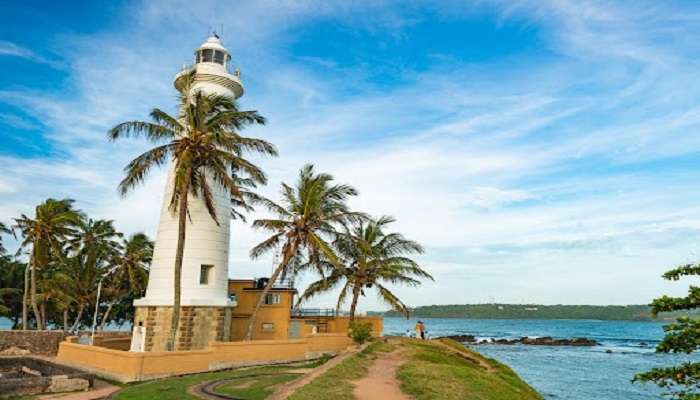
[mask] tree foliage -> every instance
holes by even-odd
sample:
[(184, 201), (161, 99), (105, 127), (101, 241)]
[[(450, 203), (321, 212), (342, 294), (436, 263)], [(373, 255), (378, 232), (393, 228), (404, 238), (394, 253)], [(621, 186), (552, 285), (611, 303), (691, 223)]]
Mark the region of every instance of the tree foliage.
[(256, 201), (274, 214), (277, 218), (258, 219), (253, 222), (253, 227), (267, 231), (272, 235), (254, 247), (250, 253), (253, 260), (265, 254), (277, 252), (281, 248), (281, 262), (276, 266), (268, 283), (259, 298), (248, 324), (246, 340), (251, 340), (257, 314), (267, 294), (278, 279), (298, 270), (290, 271), (291, 267), (298, 265), (317, 266), (317, 260), (325, 259), (332, 263), (337, 263), (337, 258), (328, 241), (335, 239), (339, 226), (364, 217), (363, 214), (351, 211), (346, 203), (349, 198), (357, 195), (357, 191), (349, 185), (333, 183), (333, 177), (328, 174), (315, 172), (313, 165), (308, 164), (301, 168), (295, 187), (282, 182), (282, 203), (278, 204), (268, 199), (260, 198)]
[[(651, 382), (661, 387), (669, 390), (669, 396), (675, 399), (683, 400), (700, 399), (700, 362), (685, 362), (676, 366), (661, 368), (656, 368), (636, 375), (634, 380), (640, 382)], [(665, 337), (657, 346), (656, 351), (663, 353), (680, 353), (689, 354), (695, 352), (700, 346), (700, 321), (684, 316), (676, 318), (676, 322), (664, 327)], [(677, 297), (663, 296), (654, 300), (651, 305), (653, 315), (663, 312), (686, 312), (700, 308), (700, 287), (690, 286), (687, 297)], [(677, 267), (665, 273), (662, 278), (669, 280), (676, 281), (684, 277), (700, 276), (700, 264), (685, 264)]]
[[(104, 280), (105, 295), (101, 298), (99, 310), (103, 324), (129, 322), (133, 313), (132, 299), (143, 296), (148, 275), (148, 267), (152, 256), (153, 244), (144, 234), (136, 234), (127, 239), (122, 239), (123, 235), (114, 228), (112, 220), (93, 220), (73, 207), (73, 201), (48, 199), (36, 207), (34, 216), (22, 215), (15, 219), (15, 229), (21, 244), (15, 256), (0, 253), (0, 315), (10, 319), (14, 328), (23, 327), (22, 316), (30, 300), (29, 291), (34, 291), (33, 295), (36, 312), (28, 313), (26, 327), (74, 330), (89, 327), (94, 313), (98, 281)], [(26, 274), (30, 265), (35, 265), (34, 274)]]
[(318, 263), (322, 269), (330, 271), (329, 275), (309, 285), (299, 300), (300, 303), (316, 295), (339, 287), (340, 291), (336, 307), (338, 310), (350, 296), (350, 320), (354, 321), (356, 309), (360, 296), (365, 296), (367, 290), (376, 289), (379, 299), (396, 311), (408, 317), (409, 309), (389, 288), (387, 284), (399, 284), (411, 286), (419, 286), (422, 278), (432, 280), (432, 276), (409, 256), (422, 253), (424, 249), (417, 243), (407, 239), (399, 233), (386, 233), (385, 228), (396, 220), (390, 217), (385, 216), (376, 220), (358, 221), (346, 226), (343, 233), (338, 234), (332, 245), (338, 261), (332, 262), (328, 259), (310, 260), (311, 263)]

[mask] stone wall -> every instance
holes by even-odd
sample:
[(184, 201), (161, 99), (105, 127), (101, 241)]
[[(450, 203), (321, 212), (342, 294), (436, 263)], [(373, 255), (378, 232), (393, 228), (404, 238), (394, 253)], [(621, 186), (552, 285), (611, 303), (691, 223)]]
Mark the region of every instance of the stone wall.
[(2, 357), (0, 361), (0, 368), (3, 372), (3, 376), (0, 380), (0, 397), (32, 395), (42, 393), (53, 393), (79, 390), (84, 391), (93, 386), (94, 376), (70, 368), (45, 361), (28, 357)]
[[(176, 350), (193, 350), (206, 348), (211, 341), (228, 341), (226, 329), (227, 307), (199, 307), (187, 306), (181, 308), (179, 326), (176, 338)], [(146, 329), (145, 351), (165, 351), (172, 317), (172, 307), (164, 306), (150, 306), (146, 307), (136, 307), (135, 324), (143, 323)]]
[(11, 330), (0, 330), (0, 353), (9, 349), (14, 348), (29, 351), (30, 354), (45, 355), (51, 356), (57, 353), (59, 345), (69, 334), (63, 331), (33, 331)]
[[(40, 331), (30, 330), (0, 330), (0, 355), (4, 352), (9, 353), (15, 353), (15, 350), (20, 350), (17, 355), (27, 352), (30, 354), (51, 356), (56, 355), (59, 345), (65, 338), (74, 334), (65, 332), (61, 330)], [(108, 338), (126, 338), (130, 337), (130, 332), (107, 331), (105, 332), (97, 332), (96, 336)], [(89, 332), (81, 332), (80, 335), (85, 334), (89, 334)]]

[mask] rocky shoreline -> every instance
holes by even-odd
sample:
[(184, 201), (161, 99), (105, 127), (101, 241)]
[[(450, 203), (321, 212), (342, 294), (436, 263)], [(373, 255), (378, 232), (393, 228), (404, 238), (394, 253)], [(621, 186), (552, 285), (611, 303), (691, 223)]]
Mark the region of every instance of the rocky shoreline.
[(601, 344), (596, 341), (591, 339), (579, 337), (580, 338), (558, 339), (551, 337), (522, 337), (518, 339), (485, 339), (479, 340), (472, 335), (450, 335), (444, 337), (463, 343), (478, 345), (487, 345), (491, 344), (504, 345), (514, 345), (518, 344), (525, 345), (554, 346), (596, 346)]

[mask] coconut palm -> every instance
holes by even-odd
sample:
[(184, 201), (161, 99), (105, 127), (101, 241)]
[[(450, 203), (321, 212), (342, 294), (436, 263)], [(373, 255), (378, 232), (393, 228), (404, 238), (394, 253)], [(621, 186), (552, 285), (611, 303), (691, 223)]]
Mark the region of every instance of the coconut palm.
[(413, 260), (409, 256), (413, 254), (422, 254), (423, 248), (417, 243), (407, 239), (398, 233), (384, 233), (385, 227), (396, 220), (387, 216), (374, 220), (357, 222), (336, 239), (333, 244), (340, 262), (331, 263), (325, 259), (319, 261), (323, 268), (331, 271), (328, 277), (312, 283), (300, 297), (299, 303), (321, 293), (340, 287), (336, 309), (337, 311), (351, 295), (350, 322), (354, 321), (359, 297), (365, 295), (365, 290), (376, 288), (380, 299), (395, 310), (404, 313), (408, 317), (409, 309), (385, 284), (404, 284), (416, 287), (421, 284), (420, 278), (433, 280), (432, 276), (424, 270)]
[[(118, 240), (123, 237), (122, 233), (116, 231), (111, 220), (95, 220), (89, 218), (81, 221), (76, 228), (76, 233), (68, 243), (67, 250), (76, 257), (80, 258), (80, 263), (87, 268), (91, 268), (101, 272), (101, 274), (107, 273), (110, 261), (118, 256), (121, 250), (121, 246)], [(60, 293), (56, 300), (58, 305), (64, 308), (64, 313), (69, 310), (71, 302), (76, 302), (74, 298), (68, 293)], [(86, 302), (78, 302), (79, 314), (82, 314), (79, 307)], [(65, 315), (64, 317), (64, 330), (67, 325)], [(98, 277), (98, 280), (103, 277)]]
[(93, 220), (91, 217), (86, 219), (81, 219), (76, 225), (74, 234), (67, 242), (67, 250), (73, 253), (88, 256), (92, 256), (91, 252), (96, 252), (96, 250), (117, 252), (120, 245), (118, 241), (123, 235), (114, 228), (112, 220)]
[(15, 220), (15, 228), (20, 231), (23, 238), (18, 253), (30, 246), (32, 248), (28, 265), (30, 283), (28, 286), (25, 271), (25, 285), (23, 305), (23, 315), (22, 319), (23, 329), (27, 329), (27, 292), (30, 292), (31, 304), (38, 328), (43, 330), (42, 318), (37, 305), (37, 271), (47, 267), (52, 257), (60, 256), (65, 241), (75, 232), (74, 227), (82, 220), (82, 214), (73, 208), (73, 200), (69, 199), (58, 200), (49, 198), (35, 208), (35, 214), (33, 218), (23, 214)]
[(145, 292), (148, 275), (148, 268), (151, 262), (153, 254), (154, 244), (144, 233), (137, 233), (122, 241), (119, 253), (113, 258), (112, 265), (116, 268), (105, 285), (104, 290), (105, 298), (109, 299), (107, 308), (101, 319), (100, 329), (103, 330), (109, 319), (110, 314), (114, 306), (119, 302), (127, 298), (140, 297)]
[(4, 223), (0, 222), (0, 255), (2, 255), (7, 251), (4, 247), (2, 242), (2, 238), (1, 234), (12, 234), (13, 232), (12, 230), (7, 227)]
[(250, 124), (264, 124), (264, 118), (255, 111), (240, 111), (233, 98), (219, 95), (208, 95), (198, 92), (191, 94), (186, 84), (181, 96), (180, 114), (176, 118), (157, 108), (149, 114), (153, 122), (131, 121), (122, 123), (114, 127), (108, 134), (112, 140), (131, 135), (141, 136), (158, 145), (132, 160), (125, 169), (126, 176), (119, 185), (119, 191), (124, 195), (138, 185), (155, 166), (162, 166), (172, 157), (173, 163), (171, 174), (174, 183), (169, 207), (171, 212), (178, 214), (178, 238), (174, 268), (174, 308), (167, 346), (172, 351), (179, 322), (181, 274), (186, 231), (189, 198), (201, 200), (215, 222), (219, 223), (214, 206), (212, 185), (222, 188), (234, 196), (240, 196), (239, 184), (231, 175), (232, 170), (238, 171), (239, 175), (261, 184), (266, 183), (266, 177), (262, 170), (244, 158), (244, 152), (254, 152), (269, 155), (278, 154), (273, 145), (263, 140), (241, 136), (237, 131)]
[[(67, 295), (65, 299), (70, 303), (65, 306), (76, 310), (74, 321), (69, 330), (74, 332), (84, 324), (86, 312), (90, 310), (94, 304), (95, 300), (95, 293), (98, 281), (109, 268), (109, 263), (112, 259), (112, 255), (106, 251), (97, 250), (94, 257), (89, 257), (78, 255), (67, 256), (59, 261), (60, 265), (52, 276), (52, 282), (56, 290)], [(64, 317), (64, 325), (66, 321), (68, 317)]]
[(332, 264), (336, 258), (328, 241), (335, 237), (336, 229), (341, 225), (355, 219), (362, 218), (362, 214), (350, 211), (346, 203), (349, 197), (357, 195), (357, 191), (353, 187), (342, 184), (332, 184), (333, 176), (323, 173), (315, 173), (313, 165), (309, 164), (301, 168), (295, 188), (282, 182), (282, 201), (281, 206), (267, 199), (258, 199), (257, 203), (263, 205), (270, 211), (276, 215), (278, 219), (258, 219), (253, 222), (253, 227), (265, 230), (273, 234), (250, 251), (251, 258), (255, 259), (265, 254), (276, 251), (281, 245), (281, 259), (260, 296), (253, 312), (250, 318), (245, 339), (251, 340), (257, 314), (267, 295), (279, 277), (288, 273), (293, 262), (303, 259), (317, 260), (322, 256)]

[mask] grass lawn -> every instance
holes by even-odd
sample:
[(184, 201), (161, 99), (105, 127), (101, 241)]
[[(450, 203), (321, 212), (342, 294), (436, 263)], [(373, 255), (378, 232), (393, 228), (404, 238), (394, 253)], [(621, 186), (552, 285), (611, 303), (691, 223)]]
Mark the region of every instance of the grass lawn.
[(479, 400), (542, 400), (541, 396), (521, 379), (508, 367), (468, 349), (456, 342), (450, 340), (428, 341), (401, 339), (393, 339), (389, 344), (378, 342), (373, 343), (363, 351), (345, 360), (294, 393), (289, 400), (354, 400), (352, 382), (364, 377), (379, 353), (392, 351), (400, 347), (404, 362), (397, 370), (397, 378), (400, 383), (400, 390), (418, 400), (460, 400), (464, 399)]
[[(344, 360), (295, 392), (289, 400), (354, 400), (352, 382), (365, 377), (374, 360), (384, 352), (390, 352), (398, 348), (404, 361), (398, 368), (396, 377), (400, 384), (400, 390), (418, 400), (438, 399), (443, 400), (471, 399), (476, 400), (542, 400), (541, 396), (522, 380), (508, 367), (468, 349), (456, 342), (444, 338), (439, 341), (424, 341), (412, 339), (394, 339), (387, 343), (380, 341), (374, 342), (362, 351)], [(244, 368), (233, 370), (176, 377), (143, 383), (127, 385), (114, 399), (119, 400), (131, 400), (150, 399), (168, 400), (195, 399), (186, 392), (192, 386), (205, 381), (224, 379), (234, 379), (215, 389), (221, 393), (248, 400), (264, 400), (280, 385), (300, 377), (292, 370), (300, 368), (312, 368), (322, 364), (325, 360), (301, 364)]]
[(384, 352), (393, 350), (393, 346), (382, 342), (374, 342), (361, 352), (345, 360), (311, 382), (297, 390), (288, 400), (350, 400), (354, 399), (353, 392), (353, 386), (350, 382), (361, 378), (367, 374), (369, 367), (374, 360), (377, 352)]
[(249, 400), (263, 400), (273, 393), (277, 386), (293, 380), (299, 378), (300, 374), (290, 374), (280, 373), (272, 375), (237, 379), (217, 388), (215, 392), (239, 398)]
[[(127, 385), (113, 398), (117, 400), (144, 400), (148, 399), (171, 400), (198, 399), (188, 393), (188, 389), (192, 386), (202, 382), (219, 379), (251, 377), (249, 380), (256, 380), (251, 376), (263, 374), (283, 374), (291, 369), (304, 368), (314, 368), (328, 360), (324, 358), (316, 361), (300, 364), (243, 368), (239, 369), (208, 373), (189, 375)], [(261, 377), (261, 384), (250, 391), (250, 396), (265, 395), (261, 397), (249, 397), (253, 399), (262, 399), (269, 394), (267, 390), (274, 391), (274, 379), (270, 380)], [(243, 381), (236, 379), (235, 383), (221, 387), (222, 393), (232, 393), (224, 390), (235, 390), (232, 386)], [(253, 389), (252, 383), (249, 389)]]
[(467, 353), (471, 358), (478, 359), (491, 365), (490, 371), (477, 363), (463, 358), (448, 349), (432, 343), (415, 340), (404, 340), (406, 362), (397, 370), (397, 377), (401, 383), (400, 387), (403, 392), (412, 396), (417, 400), (439, 399), (448, 400), (467, 399), (480, 400), (541, 400), (542, 398), (538, 393), (523, 381), (508, 367), (468, 349), (454, 341), (442, 339), (442, 343), (455, 349)]

